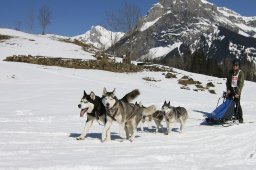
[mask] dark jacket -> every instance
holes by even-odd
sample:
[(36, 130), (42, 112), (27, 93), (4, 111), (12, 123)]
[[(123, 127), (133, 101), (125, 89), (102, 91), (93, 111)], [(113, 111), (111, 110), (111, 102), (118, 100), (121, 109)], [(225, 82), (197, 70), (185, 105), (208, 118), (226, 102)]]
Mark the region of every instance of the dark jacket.
[(226, 84), (227, 90), (230, 90), (231, 92), (235, 92), (236, 94), (241, 95), (242, 89), (243, 89), (244, 81), (244, 74), (242, 70), (241, 69), (238, 76), (237, 87), (238, 88), (233, 89), (233, 87), (231, 85), (232, 77), (234, 74), (234, 70), (232, 70), (234, 69), (230, 70), (227, 78)]

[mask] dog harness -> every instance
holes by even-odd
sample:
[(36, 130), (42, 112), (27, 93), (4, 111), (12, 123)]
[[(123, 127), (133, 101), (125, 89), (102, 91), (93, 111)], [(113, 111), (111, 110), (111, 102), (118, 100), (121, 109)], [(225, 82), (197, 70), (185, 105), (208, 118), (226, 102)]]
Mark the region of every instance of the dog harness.
[[(124, 109), (125, 107), (122, 101), (117, 101), (113, 107), (111, 109), (107, 110), (107, 113), (106, 113), (112, 120), (116, 121), (115, 117), (118, 113), (118, 109), (117, 104), (118, 103), (120, 102), (121, 104), (121, 106), (122, 104)], [(141, 109), (140, 108), (130, 103), (129, 104), (133, 106), (133, 110), (128, 116), (130, 117), (127, 117), (127, 120), (129, 120), (135, 116), (137, 114), (135, 114), (137, 110)], [(121, 122), (123, 123), (125, 122), (125, 118), (123, 115), (122, 118)], [(125, 111), (120, 111), (123, 112)]]

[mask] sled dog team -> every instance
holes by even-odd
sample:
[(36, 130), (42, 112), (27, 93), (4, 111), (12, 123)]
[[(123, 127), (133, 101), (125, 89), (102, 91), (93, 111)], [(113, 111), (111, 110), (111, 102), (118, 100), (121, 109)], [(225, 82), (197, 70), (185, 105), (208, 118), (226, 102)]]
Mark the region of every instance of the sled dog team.
[(135, 137), (139, 123), (141, 122), (141, 129), (143, 132), (143, 123), (148, 120), (152, 120), (153, 119), (156, 125), (156, 132), (159, 132), (160, 127), (163, 131), (163, 125), (160, 123), (165, 119), (167, 127), (167, 131), (166, 134), (170, 135), (172, 130), (172, 125), (175, 121), (180, 123), (180, 132), (182, 132), (185, 123), (188, 117), (187, 110), (183, 107), (174, 107), (170, 105), (170, 100), (167, 104), (166, 100), (162, 106), (162, 110), (156, 110), (156, 107), (153, 105), (146, 107), (141, 104), (136, 102), (135, 104), (131, 103), (140, 93), (139, 90), (136, 89), (128, 93), (122, 98), (118, 99), (115, 94), (115, 89), (112, 91), (108, 91), (104, 87), (102, 97), (97, 96), (93, 91), (88, 95), (85, 91), (78, 107), (81, 109), (80, 114), (80, 118), (87, 114), (87, 118), (84, 129), (79, 137), (77, 137), (77, 140), (81, 140), (85, 139), (88, 131), (93, 123), (95, 119), (105, 125), (104, 126), (101, 138), (102, 142), (111, 140), (110, 128), (114, 120), (120, 125), (120, 130), (124, 132), (125, 136), (121, 136), (121, 137), (130, 141), (133, 141)]

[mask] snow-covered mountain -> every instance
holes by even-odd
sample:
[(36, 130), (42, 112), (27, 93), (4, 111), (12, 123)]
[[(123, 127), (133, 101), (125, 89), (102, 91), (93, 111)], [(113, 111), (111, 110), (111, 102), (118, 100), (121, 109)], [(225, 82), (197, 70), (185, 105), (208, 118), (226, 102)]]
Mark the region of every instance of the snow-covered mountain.
[(119, 32), (112, 32), (108, 30), (101, 26), (92, 26), (91, 29), (84, 34), (73, 37), (75, 39), (77, 39), (88, 44), (90, 44), (99, 49), (105, 49), (109, 48), (109, 47), (120, 39), (124, 34), (125, 33)]
[(205, 0), (159, 0), (159, 3), (156, 4), (151, 8), (146, 16), (140, 20), (135, 30), (131, 33), (125, 35), (123, 39), (116, 44), (117, 54), (122, 54), (130, 47), (129, 42), (132, 42), (134, 47), (141, 47), (139, 48), (132, 48), (133, 56), (139, 58), (160, 58), (164, 59), (176, 56), (183, 56), (188, 50), (192, 53), (200, 49), (210, 57), (221, 59), (224, 57), (233, 58), (238, 57), (245, 58), (256, 61), (256, 17), (244, 17), (237, 13), (229, 9), (217, 6)]
[(27, 55), (38, 56), (53, 57), (70, 58), (91, 59), (95, 59), (91, 53), (84, 51), (82, 47), (73, 43), (72, 42), (71, 38), (62, 36), (54, 35), (38, 35), (30, 34), (14, 30), (8, 29), (4, 29), (0, 28), (0, 60), (2, 60), (9, 56), (16, 55)]

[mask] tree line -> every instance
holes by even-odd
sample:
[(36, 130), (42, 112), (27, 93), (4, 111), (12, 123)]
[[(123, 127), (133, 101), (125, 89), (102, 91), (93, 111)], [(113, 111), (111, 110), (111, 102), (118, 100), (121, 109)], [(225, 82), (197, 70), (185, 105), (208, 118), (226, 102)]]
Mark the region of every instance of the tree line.
[[(224, 58), (220, 61), (215, 58), (211, 58), (207, 56), (204, 52), (200, 51), (195, 51), (193, 54), (189, 53), (181, 57), (181, 56), (172, 57), (165, 63), (164, 64), (177, 68), (182, 69), (187, 71), (201, 74), (218, 77), (222, 78), (226, 78), (227, 77), (229, 72), (232, 68), (232, 62), (234, 58)], [(253, 61), (249, 61), (245, 58), (244, 58), (240, 60), (241, 68), (243, 71), (245, 75), (245, 79), (247, 80), (256, 82), (256, 66), (254, 62)]]

